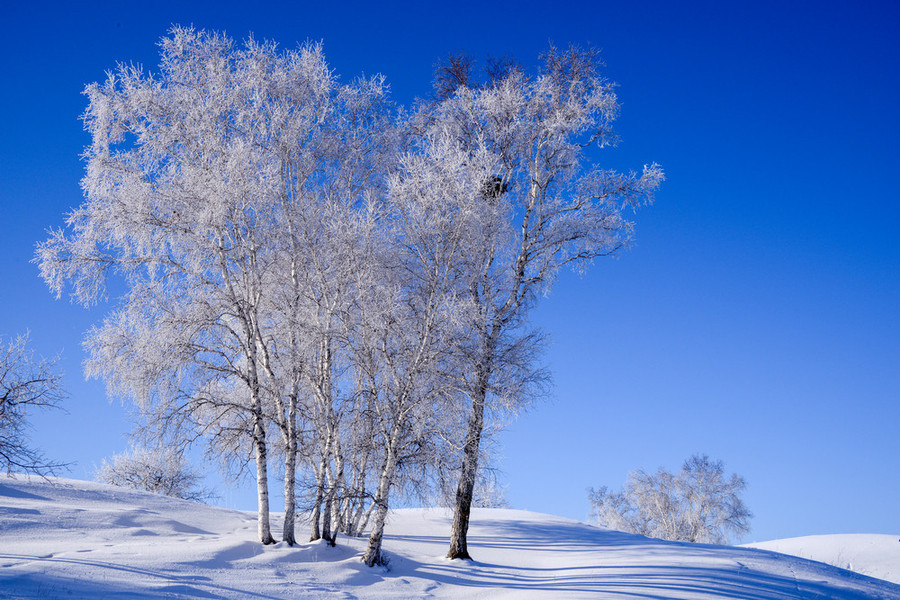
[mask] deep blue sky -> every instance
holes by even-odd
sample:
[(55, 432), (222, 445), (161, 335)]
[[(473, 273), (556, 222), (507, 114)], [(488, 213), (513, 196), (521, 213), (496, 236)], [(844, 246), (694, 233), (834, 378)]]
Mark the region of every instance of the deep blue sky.
[[(107, 402), (102, 383), (82, 381), (80, 339), (108, 307), (88, 311), (52, 298), (29, 260), (48, 227), (62, 225), (64, 212), (81, 203), (79, 153), (88, 141), (78, 117), (86, 105), (80, 91), (121, 60), (157, 65), (156, 42), (173, 22), (224, 31), (239, 40), (249, 33), (290, 46), (307, 39), (323, 39), (328, 60), (342, 77), (384, 72), (400, 104), (429, 93), (432, 64), (450, 51), (513, 56), (530, 66), (548, 44), (591, 43), (604, 51), (608, 77), (621, 85), (620, 147), (597, 154), (602, 164), (625, 169), (659, 161), (669, 177), (653, 206), (636, 214), (637, 244), (617, 259), (599, 260), (584, 276), (564, 275), (534, 315), (554, 340), (547, 357), (556, 381), (553, 397), (524, 414), (499, 440), (511, 505), (581, 519), (588, 513), (587, 486), (621, 486), (628, 471), (639, 467), (676, 469), (692, 452), (706, 452), (749, 480), (746, 501), (755, 514), (750, 540), (840, 532), (900, 533), (900, 168), (900, 2), (789, 2), (456, 2), (429, 9), (425, 3), (318, 3), (214, 2), (205, 3), (25, 3), (0, 9), (0, 114), (4, 116), (0, 137), (0, 335), (31, 331), (34, 348), (45, 356), (62, 352), (70, 413), (36, 416), (32, 439), (54, 459), (78, 461), (70, 475), (85, 479), (102, 458), (126, 448), (126, 408)], [(253, 509), (252, 490), (225, 491), (226, 505)]]

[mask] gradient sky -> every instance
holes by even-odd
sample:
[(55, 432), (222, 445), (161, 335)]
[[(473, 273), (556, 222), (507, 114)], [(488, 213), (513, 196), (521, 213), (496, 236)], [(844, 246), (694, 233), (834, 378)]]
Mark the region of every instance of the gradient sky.
[[(745, 500), (755, 515), (747, 541), (826, 533), (900, 533), (900, 150), (900, 2), (623, 2), (448, 2), (435, 9), (423, 3), (329, 3), (291, 2), (5, 3), (0, 12), (0, 226), (0, 336), (30, 331), (34, 349), (45, 356), (62, 353), (68, 413), (34, 415), (32, 439), (52, 459), (77, 461), (69, 476), (86, 479), (103, 458), (127, 448), (128, 408), (107, 401), (102, 383), (83, 381), (81, 338), (109, 307), (87, 310), (51, 296), (30, 260), (48, 228), (62, 225), (65, 212), (80, 204), (81, 150), (89, 142), (78, 117), (87, 104), (80, 91), (121, 60), (157, 67), (157, 41), (173, 22), (275, 41), (289, 47), (308, 39), (324, 41), (327, 60), (345, 80), (361, 73), (384, 73), (399, 104), (429, 94), (432, 64), (452, 50), (481, 56), (511, 54), (530, 67), (551, 40), (559, 46), (589, 43), (601, 49), (622, 104), (619, 147), (597, 153), (600, 163), (623, 170), (659, 161), (668, 175), (654, 206), (636, 213), (637, 244), (616, 259), (598, 260), (584, 275), (564, 274), (533, 316), (554, 340), (546, 357), (555, 379), (554, 395), (522, 415), (497, 441), (511, 506), (580, 519), (587, 517), (586, 487), (605, 485), (620, 489), (630, 469), (676, 468), (693, 452), (706, 452), (749, 481)], [(223, 505), (254, 509), (253, 485), (222, 491)]]

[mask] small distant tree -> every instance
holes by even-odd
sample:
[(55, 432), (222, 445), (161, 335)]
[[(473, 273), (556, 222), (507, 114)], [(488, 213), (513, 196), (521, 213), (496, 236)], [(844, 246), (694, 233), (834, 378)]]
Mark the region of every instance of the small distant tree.
[(56, 408), (66, 395), (61, 386), (61, 375), (56, 368), (56, 360), (37, 359), (28, 347), (28, 334), (18, 336), (7, 344), (0, 337), (0, 468), (4, 468), (8, 474), (16, 471), (44, 476), (56, 474), (67, 465), (45, 459), (42, 453), (30, 446), (27, 434), (29, 412), (35, 408)]
[(142, 447), (135, 447), (128, 451), (114, 456), (109, 461), (105, 460), (94, 476), (100, 482), (118, 486), (131, 488), (188, 500), (203, 502), (215, 496), (200, 485), (202, 478), (198, 472), (192, 468), (182, 454), (174, 449), (150, 449)]
[(630, 473), (624, 491), (614, 492), (605, 487), (588, 491), (593, 515), (601, 525), (614, 529), (668, 540), (707, 543), (723, 544), (733, 537), (739, 537), (749, 531), (749, 521), (752, 515), (743, 502), (741, 494), (746, 487), (745, 479), (735, 474), (726, 476), (723, 461), (713, 461), (706, 455), (695, 454), (685, 461), (680, 472), (673, 474), (661, 469), (652, 475), (642, 470)]
[(473, 497), (473, 506), (481, 508), (511, 508), (506, 496), (506, 486), (499, 481), (497, 473), (492, 471), (481, 471), (477, 480)]

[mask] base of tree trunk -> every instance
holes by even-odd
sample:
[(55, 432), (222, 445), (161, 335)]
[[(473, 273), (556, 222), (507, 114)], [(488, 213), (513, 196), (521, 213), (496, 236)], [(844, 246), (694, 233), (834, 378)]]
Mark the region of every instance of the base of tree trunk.
[(363, 555), (362, 560), (366, 566), (371, 567), (377, 566), (382, 567), (386, 567), (389, 565), (389, 561), (383, 552), (379, 551), (373, 556), (369, 556), (368, 553)]
[(465, 560), (469, 560), (469, 561), (473, 560), (467, 551), (463, 550), (464, 551), (455, 551), (451, 549), (445, 557), (452, 560), (458, 559)]

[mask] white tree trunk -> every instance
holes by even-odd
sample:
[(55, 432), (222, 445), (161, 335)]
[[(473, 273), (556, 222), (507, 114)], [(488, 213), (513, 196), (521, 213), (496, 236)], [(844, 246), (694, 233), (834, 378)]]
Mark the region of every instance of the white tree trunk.
[(389, 507), (389, 493), (393, 482), (397, 464), (397, 447), (399, 442), (401, 426), (398, 418), (393, 426), (384, 462), (374, 500), (375, 516), (367, 548), (362, 558), (363, 562), (368, 566), (383, 565), (385, 561), (381, 551), (384, 528)]
[(316, 483), (316, 489), (311, 516), (311, 525), (310, 542), (321, 539), (320, 523), (321, 519), (322, 504), (324, 496), (325, 476), (327, 453), (324, 453), (315, 471)]
[(285, 465), (284, 496), (284, 503), (285, 513), (282, 534), (282, 540), (292, 546), (296, 544), (295, 534), (296, 506), (295, 492), (296, 486), (296, 466), (297, 446), (295, 416), (290, 415), (289, 432), (290, 438), (286, 448)]
[(254, 441), (257, 476), (258, 508), (258, 531), (259, 541), (264, 544), (275, 544), (270, 528), (268, 484), (267, 477), (267, 448), (264, 428), (261, 415), (254, 415)]

